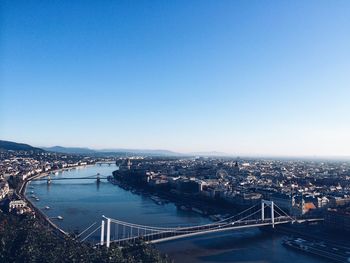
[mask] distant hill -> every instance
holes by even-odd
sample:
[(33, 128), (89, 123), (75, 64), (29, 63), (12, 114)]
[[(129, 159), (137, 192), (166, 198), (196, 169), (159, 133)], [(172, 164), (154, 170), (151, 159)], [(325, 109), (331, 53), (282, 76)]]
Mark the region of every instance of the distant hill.
[(197, 156), (214, 157), (225, 157), (230, 155), (228, 154), (223, 152), (211, 151), (209, 152), (193, 152), (188, 155), (192, 155)]
[(38, 148), (27, 144), (19, 143), (8, 141), (0, 140), (0, 150), (12, 150), (16, 151), (20, 150), (31, 151), (46, 151), (59, 153), (72, 154), (91, 155), (98, 156), (123, 155), (127, 155), (134, 154), (138, 155), (159, 156), (222, 156), (227, 156), (227, 153), (215, 152), (195, 152), (187, 154), (180, 153), (167, 150), (159, 149), (125, 149), (119, 148), (105, 149), (97, 150), (84, 147), (65, 147), (61, 146), (43, 147)]
[(43, 151), (43, 149), (31, 146), (31, 145), (20, 143), (12, 142), (10, 141), (0, 140), (0, 150), (5, 150), (22, 151)]
[(99, 152), (109, 152), (124, 153), (143, 154), (153, 155), (170, 156), (178, 156), (183, 154), (167, 150), (158, 149), (154, 150), (150, 149), (103, 149), (98, 151)]
[(209, 156), (207, 157), (214, 156), (229, 156), (225, 153), (212, 151), (213, 152), (195, 152), (187, 154), (180, 153), (172, 151), (160, 149), (130, 149), (118, 148), (104, 149), (98, 150), (82, 147), (70, 147), (55, 146), (51, 147), (40, 147), (47, 151), (63, 153), (70, 154), (83, 154), (101, 156), (116, 155), (121, 155), (134, 154), (138, 155), (159, 156)]
[(46, 150), (46, 151), (62, 153), (73, 154), (93, 154), (97, 152), (97, 151), (88, 148), (76, 147), (66, 147), (58, 146), (55, 146), (51, 147), (42, 147), (42, 149)]
[(72, 154), (78, 154), (99, 155), (107, 155), (116, 154), (120, 155), (127, 154), (138, 154), (142, 155), (143, 154), (147, 155), (160, 156), (177, 156), (182, 154), (166, 150), (158, 150), (136, 149), (108, 149), (96, 150), (88, 148), (72, 147), (52, 146), (54, 147), (41, 147), (46, 151), (63, 153)]

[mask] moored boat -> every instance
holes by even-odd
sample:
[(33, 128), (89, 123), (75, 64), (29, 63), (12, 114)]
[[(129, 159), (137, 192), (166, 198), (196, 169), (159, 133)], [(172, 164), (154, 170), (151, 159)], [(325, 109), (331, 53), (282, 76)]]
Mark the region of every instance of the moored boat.
[(293, 238), (289, 239), (286, 239), (282, 244), (287, 247), (306, 253), (324, 258), (332, 262), (350, 262), (350, 256), (349, 258), (350, 251), (341, 247), (338, 247), (333, 244), (327, 244), (324, 242), (319, 242), (315, 241), (305, 240), (301, 238)]

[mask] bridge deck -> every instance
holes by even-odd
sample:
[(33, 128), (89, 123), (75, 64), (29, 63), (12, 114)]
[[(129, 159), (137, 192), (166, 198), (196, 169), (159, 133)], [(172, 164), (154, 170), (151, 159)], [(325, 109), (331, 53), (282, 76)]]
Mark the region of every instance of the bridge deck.
[[(49, 180), (53, 181), (58, 180), (96, 180), (99, 178), (97, 177), (65, 177), (63, 178), (43, 178), (32, 180), (35, 181), (45, 181)], [(100, 180), (104, 180), (108, 178), (106, 177), (99, 177)]]
[(178, 230), (168, 231), (159, 231), (155, 233), (149, 233), (151, 234), (129, 237), (115, 240), (111, 240), (111, 242), (125, 243), (126, 242), (133, 241), (140, 238), (144, 239), (148, 243), (158, 243), (177, 239), (195, 236), (221, 232), (230, 231), (247, 228), (256, 227), (277, 225), (281, 224), (296, 223), (294, 222), (301, 223), (308, 221), (319, 221), (324, 219), (307, 219), (293, 220), (287, 217), (278, 217), (280, 218), (275, 218), (275, 222), (273, 224), (271, 219), (261, 220), (262, 219), (254, 220), (247, 220), (239, 222), (235, 222), (219, 224), (215, 225), (215, 223), (210, 225), (190, 227), (186, 228), (182, 228)]
[[(183, 238), (201, 235), (235, 230), (254, 227), (273, 226), (281, 224), (311, 222), (324, 220), (321, 218), (293, 218), (280, 208), (272, 201), (261, 200), (261, 208), (256, 211), (256, 207), (259, 208), (259, 204), (256, 204), (249, 208), (237, 214), (213, 223), (202, 225), (178, 227), (170, 227), (150, 226), (131, 223), (110, 218), (104, 216), (100, 226), (101, 232), (101, 237), (100, 244), (109, 247), (111, 242), (117, 243), (120, 245), (131, 241), (132, 242), (138, 239), (142, 239), (148, 243), (158, 243)], [(115, 224), (114, 232), (115, 230), (114, 240), (111, 240), (111, 223)], [(107, 229), (106, 242), (104, 237), (105, 229), (105, 219), (107, 223), (106, 231)], [(265, 210), (268, 209), (270, 213), (270, 218), (266, 218)]]
[[(257, 227), (268, 226), (272, 226), (272, 222), (268, 223), (248, 224), (239, 225), (223, 228), (215, 229), (211, 229), (204, 231), (175, 236), (172, 236), (164, 238), (156, 239), (149, 241), (149, 243), (157, 243), (164, 242), (177, 239), (195, 236), (208, 234), (211, 233), (215, 233), (229, 231), (237, 230), (246, 228)], [(290, 220), (288, 221), (283, 221), (275, 222), (274, 225), (293, 223), (296, 221), (292, 221)], [(298, 223), (301, 223), (306, 221), (300, 221), (299, 219)]]

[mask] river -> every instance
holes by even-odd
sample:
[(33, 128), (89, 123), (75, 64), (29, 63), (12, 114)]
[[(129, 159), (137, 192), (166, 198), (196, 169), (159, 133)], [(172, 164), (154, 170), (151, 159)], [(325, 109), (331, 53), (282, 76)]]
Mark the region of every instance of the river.
[[(170, 226), (209, 223), (209, 219), (193, 212), (180, 210), (172, 203), (158, 205), (149, 197), (132, 193), (104, 180), (97, 184), (95, 179), (79, 179), (73, 180), (52, 181), (49, 185), (44, 181), (32, 181), (28, 186), (26, 193), (29, 199), (32, 193), (40, 200), (32, 202), (65, 231), (71, 232), (77, 230), (81, 232), (93, 223), (100, 224), (103, 215), (113, 218), (138, 224)], [(295, 263), (308, 262), (313, 263), (326, 261), (288, 249), (281, 245), (282, 235), (262, 232), (255, 228), (225, 233), (195, 237), (158, 244), (156, 248), (166, 253), (177, 262), (265, 262), (291, 262)], [(99, 173), (101, 177), (111, 175), (116, 166), (103, 164), (62, 171), (55, 175), (51, 175), (52, 178), (73, 177), (77, 178), (91, 176)], [(97, 242), (99, 236), (98, 230), (94, 236)], [(56, 216), (62, 216), (64, 220), (58, 220)], [(47, 205), (50, 209), (46, 210)]]

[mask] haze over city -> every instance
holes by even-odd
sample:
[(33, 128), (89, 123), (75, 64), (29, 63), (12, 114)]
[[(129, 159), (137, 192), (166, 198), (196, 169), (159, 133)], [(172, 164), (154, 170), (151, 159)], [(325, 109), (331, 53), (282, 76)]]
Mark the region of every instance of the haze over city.
[(1, 39), (0, 138), (7, 140), (28, 143), (35, 146), (52, 146), (56, 145), (97, 148), (165, 149), (183, 153), (217, 151), (234, 155), (257, 156), (350, 156), (350, 71), (350, 1), (339, 1), (333, 6), (330, 1), (273, 1), (197, 1), (193, 2), (165, 1), (140, 1), (136, 6), (126, 1), (3, 1), (1, 5)]

